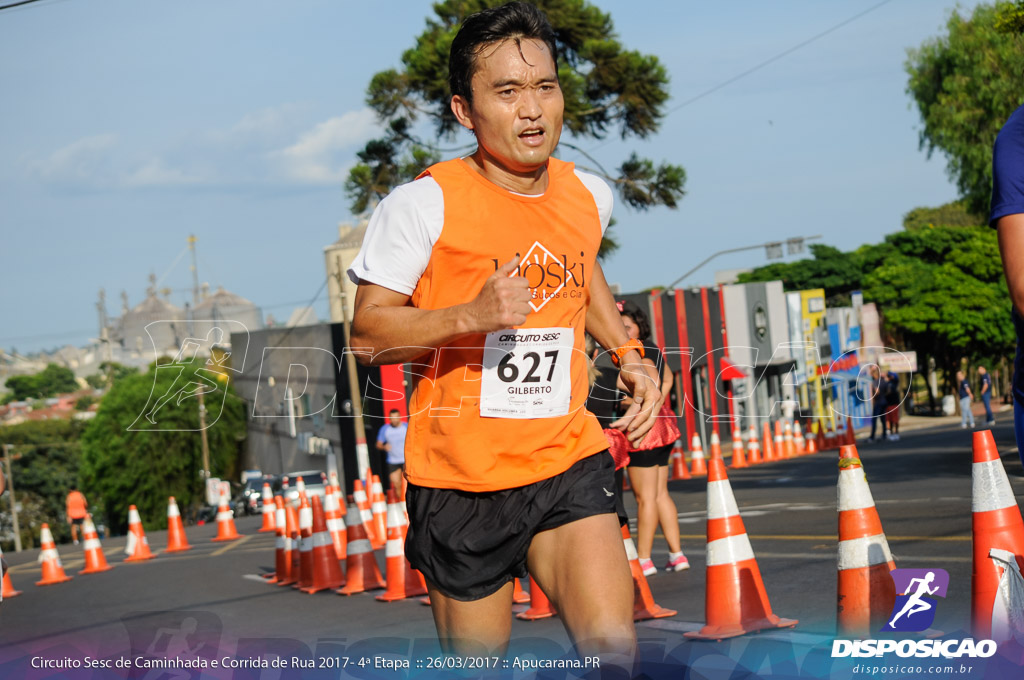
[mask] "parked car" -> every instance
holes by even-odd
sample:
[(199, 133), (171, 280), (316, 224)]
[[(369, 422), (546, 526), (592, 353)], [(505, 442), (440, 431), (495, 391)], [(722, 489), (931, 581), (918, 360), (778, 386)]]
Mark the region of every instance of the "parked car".
[(326, 472), (315, 470), (307, 470), (305, 471), (289, 472), (281, 477), (281, 487), (285, 498), (285, 502), (291, 504), (298, 502), (297, 479), (301, 477), (306, 488), (307, 498), (315, 494), (320, 497), (322, 503), (326, 492), (327, 478)]

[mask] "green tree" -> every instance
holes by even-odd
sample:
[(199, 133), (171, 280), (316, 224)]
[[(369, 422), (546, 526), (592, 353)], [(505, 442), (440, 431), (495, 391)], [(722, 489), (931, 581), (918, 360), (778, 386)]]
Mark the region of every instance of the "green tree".
[[(500, 4), (504, 0), (446, 0), (433, 4), (434, 14), (411, 48), (402, 53), (402, 68), (378, 72), (369, 83), (366, 102), (388, 126), (384, 138), (370, 141), (358, 155), (360, 162), (353, 167), (344, 186), (355, 214), (371, 208), (397, 185), (409, 181), (450, 149), (441, 149), (437, 143), (420, 138), (413, 131), (415, 121), (423, 116), (431, 122), (439, 141), (451, 143), (459, 126), (449, 108), (448, 52), (463, 18), (476, 11)], [(559, 50), (558, 74), (565, 101), (565, 130), (561, 145), (580, 151), (566, 136), (579, 140), (602, 140), (615, 131), (623, 138), (647, 138), (658, 131), (668, 97), (668, 73), (657, 58), (627, 49), (616, 38), (610, 16), (582, 0), (536, 0), (554, 28)], [(611, 173), (595, 161), (588, 169), (609, 179), (626, 203), (640, 211), (660, 204), (674, 209), (683, 196), (686, 177), (683, 167), (666, 163), (658, 164), (633, 154)], [(602, 243), (602, 258), (617, 247), (612, 238)]]
[[(49, 524), (56, 541), (60, 542), (68, 539), (70, 534), (65, 515), (65, 497), (72, 484), (80, 485), (79, 474), (81, 450), (79, 441), (85, 426), (82, 421), (55, 419), (27, 422), (0, 428), (0, 441), (12, 446), (12, 469), (17, 500), (23, 506), (19, 516), (23, 545), (38, 545), (41, 525), (44, 521)], [(9, 490), (0, 503), (0, 507), (4, 512), (4, 529), (12, 528), (8, 512)], [(82, 489), (88, 498), (90, 490)]]
[(948, 203), (937, 207), (919, 207), (912, 210), (905, 215), (903, 221), (904, 229), (909, 231), (936, 226), (971, 227), (985, 225), (987, 221), (986, 217), (971, 213), (968, 209), (966, 201), (962, 200)]
[(6, 401), (14, 401), (30, 399), (40, 399), (53, 396), (57, 394), (76, 391), (79, 387), (71, 370), (54, 363), (49, 363), (43, 371), (30, 375), (11, 376), (4, 384), (12, 392), (6, 397)]
[(998, 132), (1010, 115), (1021, 103), (1021, 93), (1024, 82), (1024, 47), (1016, 27), (1022, 14), (1020, 6), (1004, 4), (999, 6), (979, 5), (968, 18), (955, 9), (947, 22), (947, 33), (929, 40), (916, 49), (909, 50), (906, 68), (909, 75), (907, 90), (917, 104), (923, 125), (919, 132), (919, 145), (930, 154), (938, 149), (947, 157), (947, 173), (956, 184), (970, 211), (976, 214), (986, 214), (990, 200), (992, 147)]
[(199, 475), (202, 465), (197, 399), (173, 397), (154, 414), (155, 425), (146, 419), (158, 398), (176, 393), (179, 388), (199, 384), (217, 389), (204, 393), (212, 476), (228, 477), (235, 476), (240, 443), (246, 432), (244, 405), (231, 385), (205, 368), (205, 362), (197, 361), (189, 364), (154, 364), (146, 374), (127, 375), (114, 383), (103, 399), (95, 418), (89, 421), (82, 438), (82, 477), (84, 485), (102, 500), (108, 525), (121, 532), (126, 527), (128, 506), (135, 503), (146, 527), (161, 528), (166, 526), (167, 497), (173, 495), (185, 508), (202, 503), (202, 481)]

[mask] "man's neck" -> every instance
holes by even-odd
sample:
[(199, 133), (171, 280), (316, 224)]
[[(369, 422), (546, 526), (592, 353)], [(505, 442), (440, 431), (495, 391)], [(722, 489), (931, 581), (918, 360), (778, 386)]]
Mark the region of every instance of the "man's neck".
[(511, 192), (528, 195), (541, 195), (546, 191), (549, 181), (549, 177), (546, 163), (534, 169), (526, 171), (517, 171), (509, 168), (499, 162), (479, 146), (472, 155), (465, 157), (467, 164), (486, 179), (497, 186)]

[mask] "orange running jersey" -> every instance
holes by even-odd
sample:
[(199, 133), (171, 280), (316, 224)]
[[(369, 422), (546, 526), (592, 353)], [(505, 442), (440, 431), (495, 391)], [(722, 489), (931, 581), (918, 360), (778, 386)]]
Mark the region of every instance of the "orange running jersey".
[(543, 196), (525, 196), (509, 192), (491, 183), (460, 158), (436, 164), (426, 171), (443, 190), (444, 226), (410, 300), (416, 308), (443, 309), (472, 301), (496, 269), (521, 254), (519, 274), (528, 280), (533, 294), (532, 310), (521, 330), (466, 336), (409, 363), (414, 375), (406, 453), (406, 474), (410, 482), (421, 486), (483, 492), (522, 486), (561, 474), (579, 460), (608, 448), (598, 420), (584, 408), (588, 390), (584, 336), (590, 282), (603, 232), (594, 196), (575, 174), (573, 164), (551, 158), (548, 165), (549, 183)]
[(86, 517), (87, 513), (87, 505), (86, 500), (83, 494), (77, 490), (69, 492), (66, 501), (66, 507), (67, 515), (73, 519), (81, 519)]

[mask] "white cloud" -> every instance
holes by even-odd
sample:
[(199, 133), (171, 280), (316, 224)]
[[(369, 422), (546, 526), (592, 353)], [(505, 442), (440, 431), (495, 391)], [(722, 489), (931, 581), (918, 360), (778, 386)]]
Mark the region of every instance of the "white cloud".
[(177, 168), (168, 167), (160, 157), (154, 157), (127, 175), (124, 179), (123, 184), (130, 187), (178, 186), (201, 183), (202, 178), (196, 175), (191, 175)]
[(113, 148), (117, 141), (117, 135), (110, 133), (85, 137), (55, 151), (46, 158), (28, 161), (29, 169), (45, 181), (94, 184), (101, 184), (110, 180), (109, 166)]
[(343, 181), (351, 164), (351, 153), (343, 153), (362, 143), (380, 131), (373, 110), (364, 108), (319, 123), (299, 137), (295, 143), (273, 154), (272, 157), (280, 158), (285, 176), (294, 181), (312, 184), (333, 184)]

